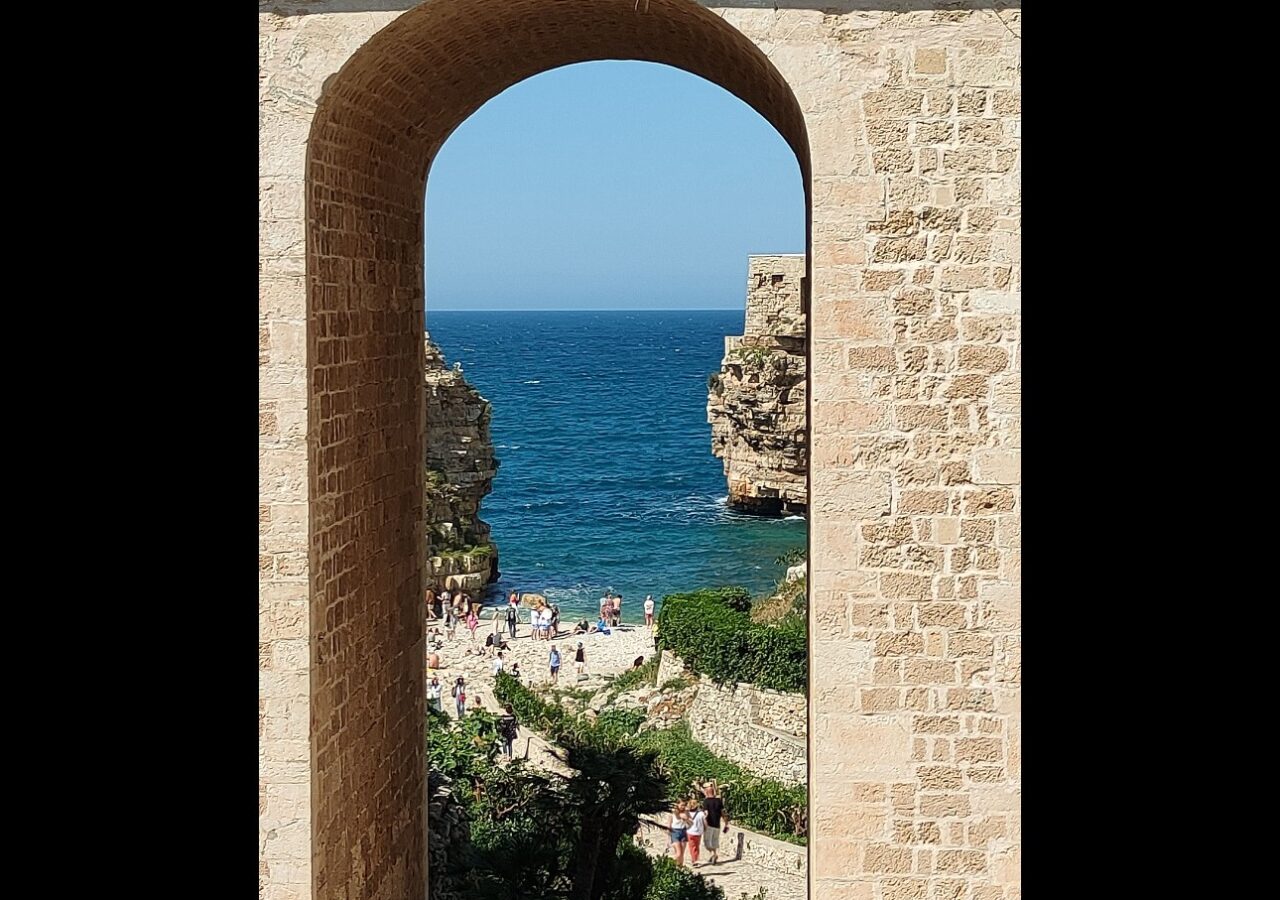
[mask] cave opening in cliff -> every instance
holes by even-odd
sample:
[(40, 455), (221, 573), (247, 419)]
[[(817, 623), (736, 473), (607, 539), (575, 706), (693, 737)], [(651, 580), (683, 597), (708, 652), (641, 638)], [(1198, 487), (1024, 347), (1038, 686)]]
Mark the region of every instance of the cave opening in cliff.
[[(556, 768), (539, 746), (571, 741), (551, 720), (566, 715), (611, 746), (657, 754), (669, 801), (688, 799), (699, 781), (729, 782), (721, 856), (740, 865), (706, 869), (712, 881), (755, 891), (750, 874), (763, 841), (807, 884), (808, 660), (811, 615), (807, 595), (810, 171), (804, 116), (785, 80), (753, 42), (768, 36), (766, 19), (743, 17), (761, 33), (748, 37), (718, 15), (687, 1), (434, 0), (390, 20), (326, 86), (308, 147), (308, 324), (312, 670), (313, 879), (317, 897), (360, 882), (356, 896), (406, 896), (441, 878), (474, 879), (436, 851), (457, 837), (427, 829), (458, 815), (448, 787), (428, 779), (421, 715), (430, 695), (461, 711), (449, 687), (464, 677), (467, 718), (518, 699), (530, 767)], [(475, 600), (481, 622), (424, 621), (426, 592)], [(508, 643), (502, 666), (524, 665), (517, 687), (501, 687), (490, 632)], [(539, 643), (536, 612), (556, 606), (558, 635)], [(772, 787), (763, 814), (741, 792), (757, 780)], [(675, 774), (665, 753), (700, 760), (700, 771)], [(548, 880), (579, 877), (585, 865), (575, 844), (575, 872), (525, 872)], [(640, 846), (663, 856), (659, 829), (643, 827)], [(618, 620), (599, 605), (602, 595), (623, 598)], [(519, 611), (513, 637), (504, 606), (515, 591)], [(659, 807), (636, 813), (652, 825), (672, 813)], [(562, 672), (550, 672), (551, 644), (560, 650)], [(546, 703), (563, 703), (550, 719), (536, 717)]]

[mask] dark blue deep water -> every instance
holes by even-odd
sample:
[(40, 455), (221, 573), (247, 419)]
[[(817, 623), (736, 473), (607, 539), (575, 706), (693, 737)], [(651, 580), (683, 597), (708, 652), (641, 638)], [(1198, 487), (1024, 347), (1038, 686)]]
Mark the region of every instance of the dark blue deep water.
[(607, 588), (624, 595), (624, 620), (640, 620), (642, 598), (702, 587), (735, 584), (763, 593), (783, 574), (774, 558), (806, 542), (803, 519), (769, 520), (736, 514), (725, 509), (726, 486), (720, 461), (712, 455), (705, 410), (708, 375), (719, 370), (725, 335), (742, 333), (743, 311), (581, 311), (475, 312), (427, 311), (427, 328), (450, 362), (461, 361), (467, 379), (493, 404), (492, 435), (501, 465), (492, 492), (482, 503), (482, 517), (491, 524), (502, 574), (497, 590), (539, 591), (561, 605), (565, 619), (593, 610)]

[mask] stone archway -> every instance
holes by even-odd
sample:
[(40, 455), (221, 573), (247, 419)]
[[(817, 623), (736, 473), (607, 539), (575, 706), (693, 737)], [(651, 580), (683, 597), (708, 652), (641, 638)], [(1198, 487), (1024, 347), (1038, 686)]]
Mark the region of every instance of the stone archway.
[[(810, 650), (811, 896), (834, 900), (955, 895), (992, 900), (1020, 897), (1021, 791), (1021, 259), (1021, 0), (699, 0), (648, 0), (637, 12), (635, 0), (260, 0), (259, 13), (259, 810), (261, 899), (412, 897), (422, 881), (422, 763), (412, 678), (396, 687), (416, 665), (416, 485), (403, 476), (416, 463), (423, 178), (434, 150), (470, 107), (522, 72), (607, 55), (665, 61), (711, 78), (766, 114), (796, 148), (806, 132), (810, 158), (801, 160), (810, 202)], [(787, 112), (787, 90), (769, 64), (784, 75), (804, 116)]]
[(701, 76), (735, 94), (769, 121), (797, 154), (808, 204), (811, 180), (807, 135), (801, 107), (779, 71), (754, 44), (712, 11), (682, 0), (442, 0), (434, 0), (405, 13), (370, 38), (323, 87), (307, 146), (306, 197), (308, 491), (309, 519), (312, 896), (400, 899), (423, 894), (425, 882), (425, 766), (423, 736), (421, 581), (423, 250), (424, 192), (430, 163), (451, 132), (486, 101), (524, 78), (558, 67), (591, 60), (622, 59), (663, 63)]

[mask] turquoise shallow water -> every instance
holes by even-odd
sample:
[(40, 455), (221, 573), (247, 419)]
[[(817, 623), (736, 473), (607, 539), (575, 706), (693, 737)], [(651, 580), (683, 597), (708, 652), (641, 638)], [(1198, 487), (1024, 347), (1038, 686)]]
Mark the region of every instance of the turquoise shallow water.
[(726, 487), (720, 461), (712, 455), (705, 411), (708, 374), (719, 370), (725, 335), (742, 333), (743, 311), (670, 311), (474, 312), (428, 311), (427, 328), (450, 362), (461, 361), (467, 378), (493, 405), (492, 434), (501, 465), (493, 489), (481, 508), (499, 548), (501, 578), (490, 595), (513, 589), (542, 592), (561, 605), (564, 619), (593, 611), (607, 588), (624, 595), (624, 620), (640, 620), (642, 598), (706, 586), (738, 584), (759, 593), (768, 590), (783, 572), (773, 560), (788, 549), (805, 545), (804, 520), (768, 520), (736, 514), (725, 508)]

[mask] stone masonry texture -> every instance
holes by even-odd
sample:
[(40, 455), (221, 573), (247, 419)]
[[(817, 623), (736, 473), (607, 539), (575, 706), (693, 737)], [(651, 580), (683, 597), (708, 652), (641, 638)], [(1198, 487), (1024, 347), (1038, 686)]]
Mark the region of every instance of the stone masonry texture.
[(709, 379), (707, 413), (712, 429), (712, 452), (723, 460), (730, 508), (765, 515), (803, 514), (807, 504), (807, 359), (803, 283), (806, 269), (804, 255), (750, 256), (748, 267), (744, 335), (726, 337), (721, 370)]
[(815, 900), (1013, 900), (1021, 897), (1020, 538), (1021, 534), (1020, 10), (1000, 4), (731, 0), (706, 7), (684, 0), (426, 0), (319, 0), (260, 4), (259, 873), (263, 900), (399, 900), (426, 894), (426, 783), (423, 743), (423, 210), (428, 165), (454, 127), (510, 84), (559, 65), (596, 59), (641, 59), (673, 65), (721, 85), (768, 119), (797, 154), (810, 213), (809, 408), (811, 896)]

